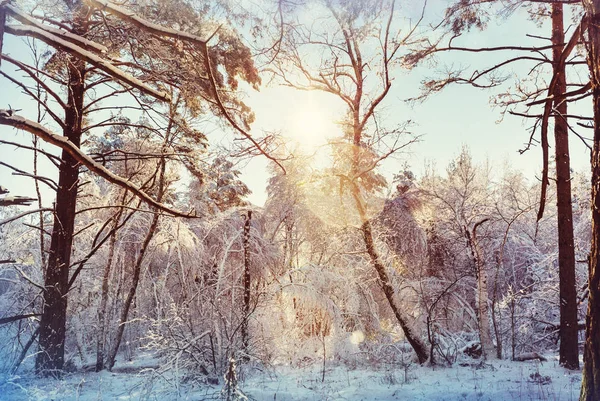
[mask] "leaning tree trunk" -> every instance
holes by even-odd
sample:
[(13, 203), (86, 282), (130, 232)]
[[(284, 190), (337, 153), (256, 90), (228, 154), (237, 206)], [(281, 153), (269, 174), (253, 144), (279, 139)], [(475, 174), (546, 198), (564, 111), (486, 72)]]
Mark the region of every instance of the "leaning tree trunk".
[[(142, 264), (150, 243), (155, 234), (158, 225), (160, 214), (155, 210), (144, 241), (134, 264), (132, 281), (122, 309), (115, 337), (106, 362), (105, 366), (109, 371), (113, 368), (116, 361), (116, 356), (120, 346), (132, 303), (137, 291), (138, 286), (141, 275)], [(157, 201), (161, 203), (166, 191), (166, 159), (161, 157), (158, 167), (158, 178)], [(171, 104), (170, 114), (170, 118), (163, 143), (163, 151), (169, 143), (171, 136), (171, 130), (173, 126), (174, 106)]]
[(567, 114), (567, 102), (559, 97), (566, 92), (565, 64), (560, 62), (563, 45), (565, 40), (563, 22), (563, 5), (559, 3), (552, 3), (552, 34), (553, 54), (553, 72), (556, 79), (556, 83), (553, 94), (555, 98), (554, 107), (556, 115), (554, 119), (557, 201), (559, 272), (560, 328), (559, 332), (560, 344), (559, 358), (560, 364), (569, 369), (579, 369), (577, 298), (575, 270), (575, 261), (570, 168)]
[(109, 372), (113, 368), (116, 361), (116, 357), (121, 343), (124, 331), (128, 318), (130, 309), (137, 291), (137, 289), (141, 275), (142, 264), (150, 243), (155, 234), (159, 219), (160, 213), (154, 213), (147, 233), (141, 248), (137, 256), (133, 269), (133, 273), (132, 282), (130, 287), (122, 309), (115, 337), (104, 367), (108, 368)]
[(591, 159), (592, 181), (592, 195), (591, 199), (592, 213), (592, 238), (590, 254), (589, 275), (589, 289), (588, 308), (586, 320), (586, 337), (584, 349), (584, 363), (582, 375), (582, 384), (580, 396), (580, 401), (592, 401), (600, 399), (600, 248), (600, 113), (600, 0), (584, 0), (584, 8), (586, 12), (588, 38), (587, 49), (593, 100), (594, 122), (593, 146)]
[(361, 226), (361, 230), (370, 260), (378, 275), (380, 284), (388, 302), (392, 310), (404, 333), (407, 340), (415, 352), (420, 363), (422, 364), (428, 361), (428, 353), (427, 348), (423, 342), (415, 332), (398, 306), (394, 298), (394, 290), (384, 265), (382, 264), (374, 243), (370, 221), (365, 220)]
[[(59, 173), (59, 177), (53, 227), (43, 294), (43, 309), (39, 328), (39, 349), (36, 359), (36, 372), (45, 375), (62, 370), (64, 363), (64, 350), (66, 331), (67, 297), (70, 262), (73, 238), (78, 187), (79, 163), (67, 152), (63, 150)], [(83, 104), (85, 90), (84, 86), (86, 70), (84, 62), (72, 57), (68, 62), (68, 98), (65, 119), (64, 136), (76, 146), (80, 146), (82, 131)]]
[(109, 283), (109, 279), (114, 257), (115, 248), (117, 236), (116, 230), (119, 224), (122, 212), (122, 208), (114, 219), (113, 229), (114, 231), (111, 235), (109, 245), (109, 251), (108, 256), (104, 270), (101, 289), (101, 301), (97, 312), (98, 320), (98, 325), (96, 347), (96, 372), (103, 371), (105, 359), (104, 355), (106, 344), (105, 345), (106, 333), (106, 312), (108, 301)]
[[(356, 180), (351, 180), (350, 184), (350, 188), (361, 223), (361, 230), (365, 246), (371, 262), (378, 275), (379, 281), (387, 301), (403, 331), (407, 340), (415, 352), (420, 364), (425, 364), (428, 360), (428, 350), (424, 343), (414, 331), (412, 326), (397, 304), (395, 298), (395, 293), (391, 281), (376, 249), (372, 231), (371, 224), (368, 218), (366, 207)], [(353, 148), (351, 164), (351, 177), (360, 177), (360, 169), (362, 129), (358, 112), (360, 103), (360, 94), (357, 94), (358, 101), (355, 103), (353, 115)]]

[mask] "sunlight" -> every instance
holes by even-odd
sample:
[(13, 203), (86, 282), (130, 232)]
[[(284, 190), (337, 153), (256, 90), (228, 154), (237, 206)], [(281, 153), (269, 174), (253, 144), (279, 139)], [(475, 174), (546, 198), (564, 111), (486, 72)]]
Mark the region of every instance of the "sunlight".
[(298, 145), (299, 149), (304, 152), (313, 153), (319, 150), (319, 148), (326, 144), (327, 140), (338, 134), (340, 130), (339, 126), (333, 121), (333, 116), (324, 109), (319, 108), (317, 104), (308, 104), (292, 113), (289, 118), (286, 135), (293, 142)]
[(600, 143), (600, 0), (537, 0), (506, 2), (469, 1), (330, 0), (229, 2), (88, 0), (82, 8), (76, 1), (0, 1), (0, 127), (0, 263), (0, 369), (0, 400), (192, 399), (232, 401), (313, 400), (600, 400), (600, 217), (599, 213)]

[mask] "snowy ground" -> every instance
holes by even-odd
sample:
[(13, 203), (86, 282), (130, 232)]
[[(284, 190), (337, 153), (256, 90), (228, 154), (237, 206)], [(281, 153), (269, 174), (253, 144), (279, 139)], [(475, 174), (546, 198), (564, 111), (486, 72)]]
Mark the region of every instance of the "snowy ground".
[[(510, 400), (549, 400), (574, 401), (578, 399), (581, 373), (568, 371), (559, 367), (555, 357), (546, 362), (529, 361), (525, 362), (495, 361), (489, 366), (479, 369), (472, 367), (432, 368), (416, 366), (406, 368), (379, 368), (375, 370), (363, 368), (351, 369), (345, 366), (326, 366), (325, 381), (322, 381), (322, 366), (313, 366), (305, 368), (280, 367), (262, 371), (256, 370), (240, 373), (240, 387), (250, 399), (263, 401), (308, 400), (473, 400), (505, 401)], [(73, 373), (60, 380), (38, 379), (25, 375), (18, 377), (0, 378), (0, 400), (79, 400), (83, 401), (100, 400), (204, 400), (219, 399), (221, 386), (195, 385), (189, 382), (180, 384), (169, 374), (158, 374), (156, 369), (140, 369), (140, 365), (118, 367), (119, 372), (85, 373)]]

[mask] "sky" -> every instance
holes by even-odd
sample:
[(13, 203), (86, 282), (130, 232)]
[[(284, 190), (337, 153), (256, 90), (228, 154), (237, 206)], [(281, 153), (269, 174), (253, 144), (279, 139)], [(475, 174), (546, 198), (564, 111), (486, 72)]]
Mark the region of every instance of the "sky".
[[(521, 156), (518, 152), (529, 138), (528, 123), (519, 117), (507, 116), (500, 122), (500, 111), (490, 106), (490, 98), (503, 89), (483, 90), (465, 86), (451, 86), (422, 103), (411, 105), (405, 100), (418, 94), (421, 81), (426, 77), (435, 75), (435, 70), (445, 64), (480, 69), (507, 55), (446, 53), (439, 56), (437, 66), (425, 64), (411, 71), (394, 70), (395, 81), (384, 105), (386, 119), (392, 122), (400, 123), (409, 119), (413, 121), (413, 132), (422, 137), (402, 157), (384, 166), (385, 174), (390, 176), (406, 162), (418, 178), (423, 172), (426, 164), (433, 162), (440, 171), (459, 153), (463, 145), (468, 145), (475, 161), (482, 163), (488, 160), (499, 168), (506, 164), (534, 180), (541, 170), (541, 152), (537, 147)], [(343, 104), (331, 95), (318, 92), (300, 91), (280, 86), (276, 82), (262, 88), (257, 92), (247, 88), (245, 102), (255, 111), (256, 119), (251, 132), (258, 136), (267, 131), (278, 131), (291, 140), (316, 144), (323, 143), (327, 137), (333, 137), (341, 132), (335, 122), (343, 117)], [(540, 40), (527, 38), (526, 34), (550, 36), (550, 27), (546, 24), (539, 27), (527, 20), (527, 14), (522, 10), (515, 13), (507, 20), (492, 21), (484, 32), (471, 32), (455, 40), (454, 45), (478, 47), (517, 43), (541, 45)], [(259, 206), (266, 200), (267, 160), (259, 157), (241, 165), (242, 177), (252, 191), (250, 201)], [(11, 106), (24, 108), (22, 114), (34, 120), (35, 112), (26, 107), (25, 98), (5, 79), (0, 76), (0, 108)], [(0, 185), (10, 188), (13, 195), (35, 195), (31, 181), (12, 176), (7, 168), (0, 166)], [(571, 153), (572, 167), (577, 171), (589, 171), (589, 153), (576, 137), (571, 136)], [(0, 159), (29, 170), (31, 164), (31, 154), (3, 145)], [(439, 19), (443, 12), (445, 1), (436, 0), (428, 4), (427, 20), (431, 22)], [(21, 40), (8, 37), (4, 52), (14, 55), (22, 54), (26, 50)], [(15, 132), (12, 128), (1, 127), (2, 138), (9, 140), (19, 139), (29, 141), (29, 134)], [(508, 75), (526, 76), (531, 64), (522, 63), (503, 70)], [(416, 18), (420, 12), (420, 2), (405, 2), (405, 10), (411, 18)], [(591, 99), (581, 112), (591, 114)], [(47, 163), (44, 169), (51, 169)]]
[[(472, 70), (482, 70), (498, 61), (515, 56), (509, 53), (497, 54), (447, 52), (437, 56), (438, 66), (425, 63), (412, 71), (396, 70), (392, 89), (384, 105), (387, 118), (398, 122), (411, 119), (414, 124), (411, 131), (420, 136), (420, 141), (412, 145), (400, 159), (383, 166), (389, 178), (405, 161), (418, 178), (422, 175), (427, 165), (433, 163), (441, 173), (459, 153), (464, 145), (468, 146), (475, 161), (479, 163), (492, 162), (496, 172), (506, 166), (521, 171), (532, 180), (541, 176), (541, 151), (537, 146), (522, 155), (519, 152), (529, 139), (531, 122), (508, 114), (502, 119), (501, 110), (490, 105), (490, 99), (507, 88), (479, 89), (464, 85), (452, 85), (414, 106), (405, 100), (420, 94), (420, 82), (426, 77), (435, 76), (436, 69), (442, 69), (444, 65), (460, 66)], [(339, 121), (343, 114), (343, 107), (335, 96), (323, 93), (301, 91), (274, 85), (249, 94), (248, 103), (257, 115), (254, 130), (280, 131), (291, 137), (313, 140), (314, 124), (308, 123), (317, 119)], [(505, 20), (492, 21), (483, 32), (473, 31), (454, 40), (453, 46), (474, 47), (487, 47), (514, 44), (542, 46), (548, 42), (530, 38), (526, 34), (550, 36), (550, 24), (539, 26), (528, 20), (528, 14), (521, 8)], [(265, 162), (261, 159), (252, 161), (244, 170), (244, 178), (254, 192), (250, 199), (260, 206), (264, 201), (265, 177), (255, 173), (264, 168)], [(585, 172), (589, 170), (589, 151), (576, 136), (571, 135), (571, 166), (576, 171)], [(502, 71), (506, 75), (510, 75), (509, 83), (514, 83), (513, 76), (526, 77), (532, 63), (523, 62), (514, 64)], [(443, 11), (443, 1), (429, 2), (426, 17), (429, 21), (439, 21)], [(334, 124), (322, 124), (316, 136), (324, 139), (323, 133), (340, 132)], [(591, 115), (591, 99), (575, 110), (581, 114)], [(421, 10), (413, 0), (408, 5), (410, 15), (414, 18)], [(583, 127), (577, 130), (582, 135), (591, 135)], [(301, 133), (307, 126), (309, 133)], [(551, 146), (554, 141), (550, 133)]]

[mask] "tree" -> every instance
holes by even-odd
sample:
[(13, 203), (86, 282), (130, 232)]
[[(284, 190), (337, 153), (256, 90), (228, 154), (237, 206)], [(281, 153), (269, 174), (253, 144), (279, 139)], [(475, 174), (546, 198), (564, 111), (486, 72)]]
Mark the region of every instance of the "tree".
[(583, 3), (586, 14), (582, 22), (582, 32), (587, 32), (586, 46), (593, 102), (594, 123), (593, 144), (591, 159), (591, 168), (592, 172), (591, 183), (592, 237), (589, 261), (589, 289), (588, 308), (586, 320), (586, 339), (584, 347), (584, 364), (582, 374), (582, 384), (580, 396), (580, 401), (592, 401), (600, 398), (600, 2), (596, 0), (585, 0)]
[(245, 353), (248, 353), (249, 343), (248, 321), (250, 317), (250, 309), (251, 305), (250, 301), (251, 293), (251, 282), (250, 259), (250, 234), (251, 226), (252, 212), (250, 209), (246, 215), (244, 225), (242, 242), (243, 240), (244, 262), (243, 287), (243, 314), (241, 328), (242, 346)]
[[(402, 140), (406, 126), (401, 124), (397, 128), (385, 130), (377, 126), (379, 108), (390, 92), (393, 80), (392, 69), (399, 61), (406, 46), (418, 40), (416, 31), (420, 21), (415, 24), (411, 23), (405, 31), (399, 28), (400, 18), (394, 1), (373, 0), (366, 3), (327, 1), (310, 3), (315, 9), (329, 16), (332, 28), (328, 22), (319, 33), (310, 31), (300, 21), (289, 24), (294, 27), (287, 30), (279, 56), (280, 63), (276, 73), (286, 84), (299, 89), (319, 90), (332, 94), (346, 106), (347, 113), (344, 128), (343, 142), (333, 148), (337, 159), (331, 174), (338, 180), (340, 196), (349, 196), (357, 221), (365, 250), (387, 301), (420, 363), (426, 362), (428, 358), (427, 349), (395, 298), (395, 292), (388, 270), (384, 264), (377, 248), (370, 218), (374, 211), (369, 209), (369, 199), (383, 188), (385, 180), (375, 171), (381, 162), (413, 141), (409, 139)], [(305, 52), (309, 49), (324, 56), (313, 64)], [(288, 73), (289, 69), (305, 80), (296, 81)]]
[[(117, 353), (119, 349), (125, 327), (127, 323), (130, 309), (136, 294), (142, 270), (142, 265), (149, 250), (150, 244), (156, 233), (161, 215), (158, 210), (154, 209), (151, 220), (146, 231), (142, 244), (137, 253), (133, 266), (133, 275), (131, 284), (122, 308), (116, 334), (107, 357), (106, 363), (108, 370), (112, 370), (116, 360)], [(182, 133), (177, 124), (175, 124), (178, 105), (180, 97), (176, 97), (170, 105), (168, 113), (166, 117), (166, 125), (163, 142), (161, 148), (174, 148), (173, 144)], [(170, 181), (167, 176), (167, 161), (165, 157), (160, 157), (157, 162), (154, 173), (151, 179), (155, 182), (156, 200), (161, 203), (167, 197)], [(96, 369), (101, 368), (102, 362), (98, 360), (96, 365)]]
[(436, 211), (437, 221), (439, 225), (445, 226), (445, 234), (452, 243), (461, 244), (456, 251), (456, 257), (460, 257), (469, 268), (469, 271), (459, 271), (450, 276), (450, 282), (458, 281), (458, 277), (467, 275), (475, 279), (474, 294), (477, 329), (481, 346), (482, 355), (483, 359), (494, 358), (494, 346), (492, 341), (489, 308), (488, 273), (489, 246), (483, 246), (484, 241), (481, 234), (486, 225), (491, 225), (492, 214), (490, 172), (483, 167), (475, 165), (466, 146), (456, 159), (450, 163), (447, 169), (447, 179), (438, 180), (435, 176), (424, 177), (424, 190), (431, 198), (432, 206)]
[(553, 93), (555, 114), (554, 119), (556, 180), (559, 268), (559, 285), (560, 325), (559, 338), (560, 342), (559, 363), (569, 369), (579, 369), (579, 362), (577, 295), (575, 269), (575, 250), (574, 241), (570, 162), (569, 157), (569, 128), (567, 118), (567, 104), (566, 99), (560, 99), (567, 90), (565, 59), (562, 55), (565, 38), (563, 23), (563, 4), (553, 2), (551, 6), (553, 57), (553, 76), (556, 80)]
[[(238, 76), (256, 86), (260, 81), (250, 58), (250, 53), (228, 28), (218, 29), (210, 24), (202, 25), (215, 31), (199, 33), (220, 41), (210, 48), (207, 41), (197, 36), (163, 27), (150, 21), (165, 17), (150, 8), (140, 9), (146, 19), (138, 17), (127, 10), (104, 1), (83, 2), (67, 0), (49, 12), (57, 17), (40, 22), (7, 2), (2, 3), (0, 44), (5, 34), (33, 37), (45, 43), (53, 52), (47, 63), (49, 85), (36, 76), (35, 68), (2, 54), (2, 59), (20, 68), (56, 102), (58, 112), (27, 89), (26, 85), (4, 73), (1, 74), (27, 93), (44, 108), (62, 131), (62, 135), (55, 134), (44, 126), (14, 114), (12, 110), (0, 111), (0, 123), (27, 131), (62, 150), (55, 214), (43, 295), (44, 305), (40, 324), (39, 347), (36, 363), (38, 372), (46, 374), (61, 370), (64, 362), (64, 347), (68, 291), (71, 284), (70, 271), (80, 166), (85, 167), (112, 183), (119, 185), (158, 209), (173, 215), (189, 217), (188, 213), (182, 213), (158, 202), (141, 188), (108, 170), (80, 149), (84, 134), (96, 128), (117, 123), (111, 118), (101, 123), (90, 124), (91, 114), (98, 110), (99, 101), (124, 93), (134, 93), (131, 88), (159, 101), (169, 101), (169, 95), (160, 88), (165, 84), (185, 88), (186, 106), (197, 113), (201, 111), (199, 98), (203, 93), (209, 108), (216, 114), (223, 116), (238, 132), (266, 155), (260, 144), (244, 131), (252, 114), (229, 92), (222, 92), (223, 88), (236, 89)], [(178, 25), (194, 29), (199, 16), (192, 8), (182, 3), (162, 3), (174, 20), (185, 14), (190, 20)], [(125, 51), (130, 50), (122, 61), (107, 58), (110, 51)], [(93, 98), (93, 91), (105, 87), (110, 93)], [(19, 21), (21, 25), (7, 25), (4, 20), (6, 15)], [(227, 110), (231, 106), (238, 107), (239, 112), (233, 115)], [(147, 47), (157, 49), (152, 58), (146, 51)], [(64, 90), (67, 95), (63, 100), (56, 87)], [(186, 8), (187, 13), (179, 13), (178, 7)], [(146, 103), (138, 94), (135, 101)], [(123, 87), (116, 89), (112, 86), (115, 82)], [(158, 75), (152, 71), (169, 71)], [(218, 65), (224, 66), (222, 70), (217, 70)]]
[[(542, 182), (538, 212), (538, 221), (543, 218), (549, 182), (549, 153), (548, 132), (550, 117), (554, 116), (555, 157), (558, 213), (557, 214), (560, 284), (559, 303), (561, 322), (559, 330), (560, 346), (560, 363), (569, 369), (577, 369), (579, 365), (578, 348), (576, 270), (574, 247), (569, 150), (569, 131), (577, 132), (568, 124), (567, 103), (584, 98), (589, 86), (582, 82), (576, 90), (567, 92), (567, 66), (574, 66), (581, 62), (575, 58), (567, 59), (579, 40), (579, 28), (566, 44), (563, 22), (563, 2), (550, 0), (529, 11), (532, 19), (542, 20), (551, 16), (552, 33), (550, 46), (524, 46), (520, 44), (480, 48), (461, 47), (453, 44), (462, 34), (474, 27), (483, 31), (493, 12), (489, 10), (501, 2), (476, 1), (456, 2), (447, 9), (445, 19), (440, 25), (445, 27), (451, 35), (447, 47), (438, 46), (441, 41), (414, 55), (416, 62), (425, 55), (446, 51), (482, 53), (509, 53), (506, 59), (494, 65), (475, 70), (469, 75), (459, 71), (452, 71), (441, 79), (432, 79), (424, 82), (423, 98), (453, 83), (466, 84), (481, 88), (499, 87), (508, 79), (497, 74), (501, 69), (510, 64), (528, 62), (536, 63), (527, 75), (540, 74), (544, 65), (552, 63), (552, 78), (546, 89), (540, 90), (537, 83), (529, 89), (526, 82), (520, 82), (493, 101), (511, 114), (535, 121), (527, 147), (519, 152), (524, 152), (532, 146), (535, 134), (539, 131), (542, 154)], [(544, 106), (542, 114), (531, 114), (530, 108), (540, 104)], [(516, 7), (530, 7), (530, 1), (516, 2)], [(536, 56), (552, 49), (552, 58)], [(514, 109), (523, 103), (527, 109), (523, 112)], [(585, 120), (584, 116), (571, 116), (576, 119)]]

